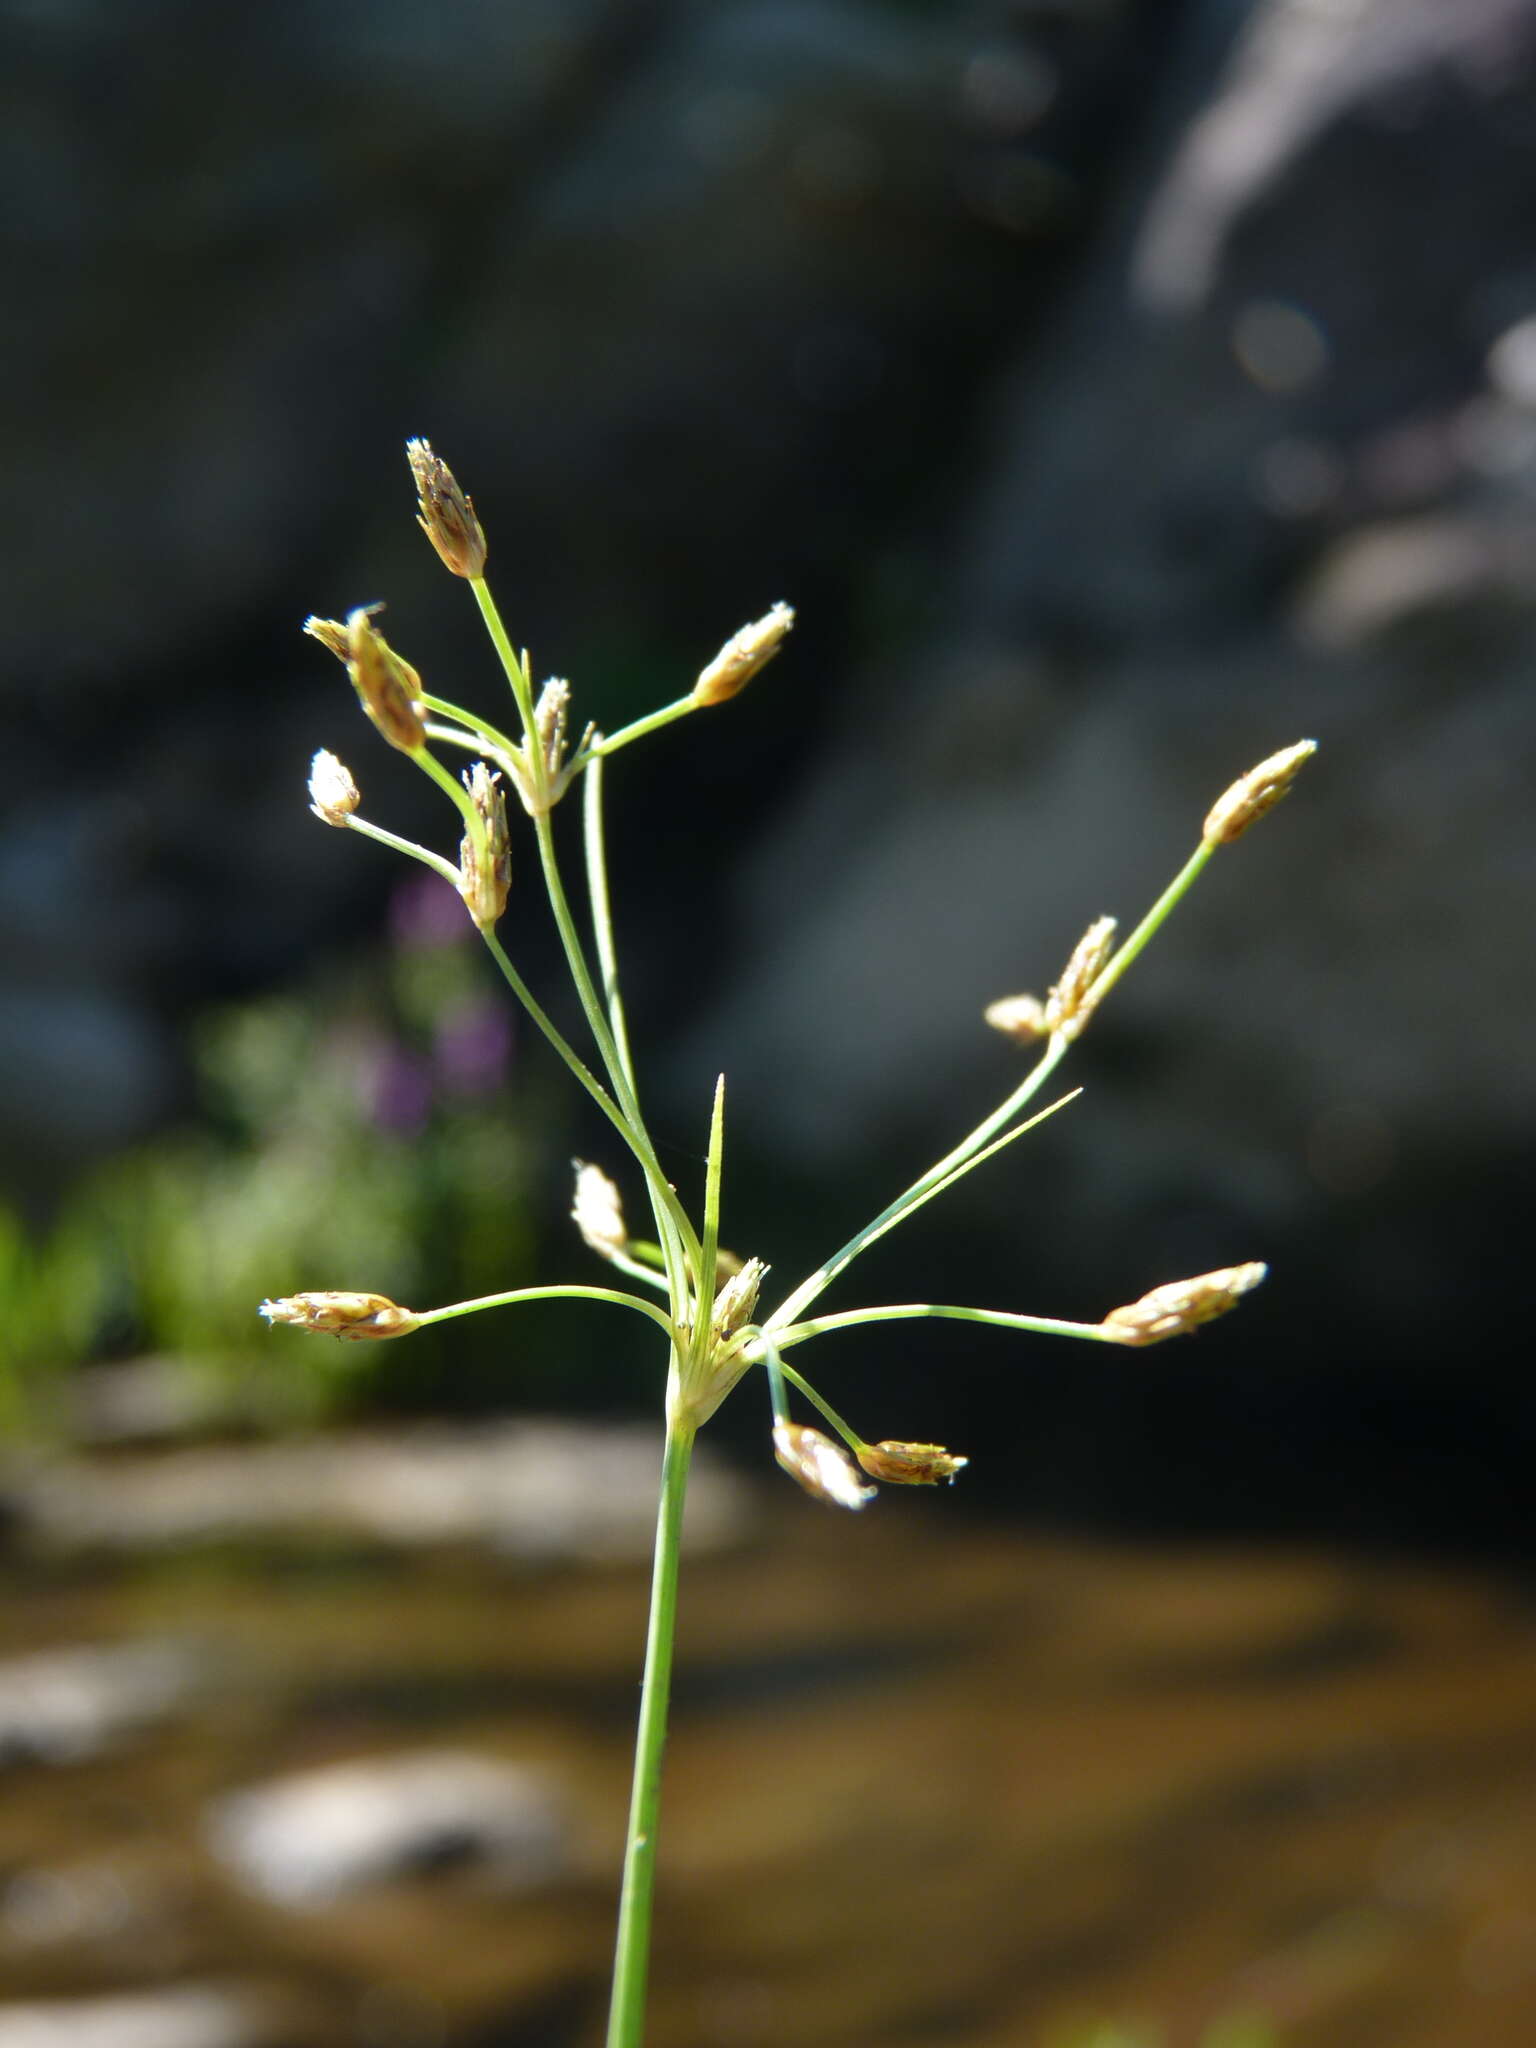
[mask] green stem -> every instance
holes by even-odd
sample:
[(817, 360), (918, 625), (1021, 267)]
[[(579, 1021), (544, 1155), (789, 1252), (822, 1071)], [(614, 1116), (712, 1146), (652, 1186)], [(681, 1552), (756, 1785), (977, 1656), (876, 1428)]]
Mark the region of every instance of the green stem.
[(1214, 844), (1202, 842), (1121, 946), (1116, 949), (1092, 985), (1090, 992), (1091, 1001), (1096, 1006), (1143, 950), (1195, 881), (1216, 849)]
[(936, 1186), (962, 1167), (994, 1137), (1045, 1081), (1068, 1050), (1067, 1040), (1054, 1037), (1032, 1070), (1004, 1102), (958, 1144), (841, 1247), (765, 1320), (764, 1328), (780, 1333), (870, 1244), (901, 1219), (907, 1210), (923, 1201)]
[(696, 1318), (698, 1342), (694, 1348), (701, 1363), (713, 1348), (713, 1338), (708, 1329), (714, 1299), (718, 1260), (719, 1218), (723, 1156), (723, 1127), (725, 1092), (724, 1074), (718, 1076), (713, 1101), (707, 1153), (705, 1200), (699, 1274), (699, 1292)]
[(1019, 1315), (1013, 1313), (946, 1304), (919, 1303), (888, 1305), (836, 1313), (774, 1329), (773, 1336), (780, 1349), (835, 1330), (878, 1322), (920, 1318), (943, 1318), (960, 1320), (1048, 1335), (1061, 1335), (1109, 1343), (1124, 1341), (1098, 1324)]
[(355, 814), (347, 819), (346, 829), (360, 834), (424, 864), (442, 877), (457, 893), (460, 879), (459, 870), (452, 863), (428, 849), (368, 822)]
[(418, 1315), (418, 1326), (423, 1327), (478, 1311), (538, 1300), (562, 1298), (602, 1301), (634, 1309), (655, 1322), (672, 1338), (676, 1333), (671, 1318), (652, 1303), (620, 1291), (582, 1285), (548, 1285), (514, 1290), (447, 1305)]
[(620, 1135), (626, 1145), (649, 1176), (651, 1169), (647, 1150), (624, 1113), (549, 1018), (517, 971), (493, 931), (484, 931), (481, 936), (512, 991), (543, 1035)]
[(662, 728), (701, 707), (689, 695), (635, 721), (610, 736), (598, 738), (577, 757), (576, 767), (583, 767), (591, 760), (608, 756), (636, 740)]
[(516, 754), (521, 751), (509, 737), (480, 717), (448, 701), (429, 694), (424, 694), (423, 701), (429, 709), (456, 721), (465, 731), (458, 734), (447, 728), (429, 727), (429, 736), (438, 736), (452, 740), (455, 744), (474, 746), (488, 743), (493, 750)]
[(583, 815), (584, 849), (594, 935), (605, 1000), (616, 1051), (633, 1090), (635, 1083), (626, 1019), (620, 985), (608, 877), (603, 809), (604, 769), (601, 756), (594, 756), (585, 773), (583, 785)]
[[(1059, 1034), (1052, 1037), (1039, 1060), (1016, 1090), (962, 1141), (849, 1240), (765, 1320), (765, 1329), (782, 1332), (865, 1248), (967, 1165), (1031, 1098), (1065, 1056), (1071, 1041)], [(1215, 848), (1203, 841), (1105, 966), (1090, 990), (1091, 1002), (1096, 1005), (1143, 950), (1201, 873)]]
[[(637, 1122), (643, 1125), (618, 971), (617, 952), (608, 875), (603, 811), (604, 775), (602, 760), (594, 757), (586, 769), (583, 791), (584, 859), (594, 942), (615, 1061), (628, 1089), (628, 1099)], [(680, 1317), (687, 1313), (687, 1260), (684, 1236), (656, 1184), (648, 1181), (647, 1186), (659, 1238), (658, 1249), (672, 1296), (674, 1313)]]
[(667, 1180), (643, 1120), (629, 1075), (620, 1057), (584, 953), (560, 873), (550, 817), (544, 812), (534, 819), (545, 884), (571, 976), (618, 1101), (629, 1124), (631, 1148), (644, 1168), (663, 1249), (668, 1253), (668, 1271), (677, 1308), (686, 1282), (684, 1263), (699, 1260), (699, 1244), (685, 1211)]
[(662, 1775), (675, 1636), (681, 1527), (694, 1430), (674, 1418), (668, 1423), (659, 1499), (644, 1669), (606, 2048), (640, 2048), (643, 2041)]
[(1077, 1087), (973, 1153), (937, 1180), (928, 1180), (918, 1192), (911, 1192), (898, 1199), (892, 1210), (861, 1233), (860, 1250), (864, 1249), (933, 1200), (951, 1189), (960, 1180), (1078, 1098), (1083, 1090)]
[[(621, 1252), (607, 1250), (604, 1255), (615, 1270), (646, 1283), (665, 1292), (670, 1292), (670, 1282), (667, 1273), (656, 1265), (646, 1265), (638, 1258), (631, 1256), (629, 1251)], [(657, 1255), (663, 1268), (666, 1262), (660, 1247), (656, 1247)], [(635, 1241), (631, 1240), (631, 1252)]]
[(797, 1388), (856, 1454), (865, 1447), (865, 1441), (797, 1371), (780, 1359), (778, 1365), (782, 1376)]
[(485, 850), (485, 826), (465, 786), (431, 754), (424, 745), (411, 753), (412, 760), (438, 784), (451, 799), (463, 818), (478, 855), (483, 855)]
[(531, 680), (523, 663), (514, 652), (487, 584), (483, 578), (470, 579), (472, 591), (513, 693), (523, 724), (530, 756), (538, 752), (537, 736), (534, 729)]

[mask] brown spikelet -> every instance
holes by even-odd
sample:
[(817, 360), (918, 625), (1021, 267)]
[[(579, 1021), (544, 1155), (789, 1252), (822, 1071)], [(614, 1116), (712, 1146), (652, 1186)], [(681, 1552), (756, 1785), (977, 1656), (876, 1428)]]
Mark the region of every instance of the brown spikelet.
[(1203, 830), (1204, 841), (1211, 845), (1231, 844), (1287, 794), (1300, 770), (1317, 750), (1317, 742), (1309, 739), (1285, 748), (1257, 764), (1228, 788), (1208, 813)]
[(750, 1322), (756, 1307), (762, 1280), (769, 1269), (762, 1260), (754, 1257), (747, 1259), (719, 1288), (712, 1310), (712, 1327), (717, 1338), (723, 1341), (734, 1335)]
[(459, 891), (476, 925), (482, 932), (491, 930), (503, 915), (509, 897), (512, 873), (509, 827), (500, 777), (479, 761), (462, 776), (484, 831), (484, 847), (477, 847), (473, 833), (466, 833), (461, 841)]
[(418, 523), (451, 573), (476, 580), (484, 575), (487, 551), (484, 534), (473, 508), (472, 500), (463, 492), (450, 470), (423, 438), (407, 442), (407, 454), (418, 494)]
[(304, 622), (303, 633), (314, 638), (344, 664), (350, 660), (350, 646), (348, 628), (343, 622), (311, 616)]
[(282, 1323), (348, 1340), (380, 1339), (405, 1335), (420, 1327), (417, 1314), (378, 1294), (327, 1289), (261, 1302), (258, 1312), (272, 1324)]
[(1240, 1299), (1266, 1278), (1267, 1268), (1261, 1261), (1249, 1263), (1158, 1286), (1135, 1302), (1115, 1309), (1103, 1318), (1100, 1328), (1116, 1341), (1129, 1346), (1147, 1346), (1187, 1332), (1230, 1311)]
[(1044, 1009), (1044, 1023), (1049, 1034), (1075, 1039), (1086, 1025), (1096, 1005), (1092, 986), (1110, 957), (1117, 921), (1111, 917), (1101, 917), (1089, 927), (1077, 944), (1058, 982), (1050, 989)]
[(347, 618), (348, 672), (368, 716), (389, 744), (406, 753), (417, 753), (424, 744), (426, 717), (419, 676), (413, 667), (395, 652), (372, 622), (371, 606), (353, 610)]
[(860, 1485), (852, 1461), (842, 1449), (819, 1431), (799, 1424), (783, 1423), (774, 1426), (773, 1439), (776, 1460), (814, 1499), (853, 1510), (861, 1509), (877, 1489)]
[(865, 1445), (857, 1452), (858, 1463), (871, 1478), (894, 1484), (929, 1484), (951, 1480), (970, 1463), (968, 1458), (951, 1453), (937, 1445), (888, 1440)]
[(696, 705), (716, 706), (735, 696), (778, 651), (794, 622), (794, 609), (779, 601), (761, 618), (739, 630), (698, 676), (691, 694)]

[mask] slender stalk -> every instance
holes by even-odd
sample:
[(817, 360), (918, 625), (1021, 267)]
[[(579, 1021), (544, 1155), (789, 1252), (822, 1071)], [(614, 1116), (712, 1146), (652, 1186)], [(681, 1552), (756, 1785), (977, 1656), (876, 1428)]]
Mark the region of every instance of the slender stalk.
[(831, 1331), (876, 1322), (921, 1318), (949, 1318), (1042, 1334), (1067, 1336), (1109, 1343), (1124, 1341), (1098, 1324), (1019, 1315), (1014, 1313), (947, 1304), (911, 1303), (873, 1307), (836, 1313), (775, 1329), (773, 1338), (781, 1349)]
[(593, 759), (609, 756), (632, 742), (673, 722), (701, 707), (690, 694), (635, 721), (609, 736), (597, 738), (576, 760), (580, 768)]
[(858, 1255), (904, 1215), (984, 1147), (1043, 1084), (1068, 1051), (1068, 1040), (1054, 1037), (1035, 1066), (1014, 1091), (963, 1140), (857, 1232), (767, 1318), (763, 1327), (781, 1333)]
[(775, 1426), (783, 1426), (789, 1422), (788, 1402), (785, 1387), (785, 1369), (776, 1346), (764, 1341), (762, 1356), (769, 1383), (771, 1405)]
[(537, 752), (537, 737), (534, 730), (531, 682), (524, 663), (514, 651), (486, 582), (483, 578), (472, 578), (469, 583), (513, 693), (524, 727), (530, 755)]
[(646, 1648), (606, 2048), (641, 2048), (644, 2027), (662, 1773), (674, 1648), (682, 1519), (694, 1433), (688, 1424), (671, 1417), (667, 1429), (656, 1531)]
[[(492, 931), (484, 931), (481, 936), (512, 991), (562, 1060), (616, 1129), (646, 1175), (665, 1248), (674, 1210), (688, 1234), (686, 1241), (697, 1245), (673, 1190), (667, 1185), (644, 1126), (620, 1107), (577, 1054), (539, 1004)], [(679, 1316), (686, 1313), (686, 1282), (680, 1270), (675, 1278), (671, 1273), (669, 1260), (669, 1280), (674, 1310)]]
[[(862, 1448), (864, 1441), (814, 1388), (791, 1366), (779, 1358), (778, 1367), (783, 1378), (793, 1384), (855, 1452)], [(776, 1414), (776, 1420), (785, 1419)]]
[(646, 1150), (624, 1114), (605, 1088), (567, 1041), (537, 1001), (492, 931), (485, 931), (481, 936), (515, 996), (576, 1079), (619, 1133), (625, 1144), (649, 1175)]
[[(963, 1169), (1033, 1096), (1065, 1056), (1071, 1041), (1061, 1034), (1052, 1037), (1039, 1060), (1012, 1094), (947, 1154), (850, 1239), (766, 1319), (764, 1328), (782, 1332), (866, 1247)], [(1202, 842), (1103, 968), (1089, 994), (1096, 1005), (1143, 950), (1193, 884), (1214, 852), (1213, 844)]]
[(655, 1322), (672, 1338), (676, 1333), (671, 1318), (652, 1303), (620, 1291), (583, 1285), (547, 1285), (514, 1290), (446, 1305), (434, 1310), (417, 1313), (417, 1325), (421, 1327), (483, 1310), (538, 1300), (562, 1298), (600, 1301), (631, 1308)]
[(424, 692), (423, 701), (430, 710), (455, 721), (464, 731), (456, 734), (448, 728), (428, 727), (429, 735), (443, 737), (463, 745), (482, 745), (488, 742), (493, 749), (516, 753), (521, 752), (512, 740), (489, 722), (449, 701)]
[(635, 1084), (625, 1011), (620, 988), (608, 877), (603, 802), (605, 772), (601, 755), (594, 755), (583, 776), (583, 820), (585, 861), (599, 969), (616, 1052), (633, 1089)]
[[(601, 759), (592, 759), (585, 772), (583, 792), (584, 859), (594, 943), (616, 1066), (628, 1088), (628, 1105), (639, 1128), (645, 1128), (640, 1107), (618, 970), (616, 941), (608, 877), (602, 806), (603, 770)], [(686, 1315), (687, 1263), (683, 1233), (655, 1184), (648, 1179), (647, 1186), (675, 1316)]]
[[(609, 1250), (604, 1254), (613, 1269), (670, 1294), (670, 1283), (667, 1273), (654, 1265), (648, 1266), (628, 1253)], [(666, 1263), (659, 1247), (655, 1247), (663, 1267)], [(631, 1240), (631, 1251), (635, 1250), (635, 1241)]]
[(1071, 1091), (969, 1156), (938, 1179), (926, 1178), (918, 1192), (910, 1191), (860, 1233), (860, 1252), (908, 1219), (929, 1202), (948, 1191), (960, 1180), (1076, 1099), (1083, 1091), (1079, 1088)]
[(1091, 998), (1095, 1004), (1103, 998), (1149, 942), (1195, 881), (1216, 849), (1215, 844), (1202, 842), (1124, 942), (1116, 949), (1092, 985)]
[(563, 884), (549, 815), (545, 813), (534, 819), (545, 885), (570, 972), (589, 1025), (629, 1127), (631, 1148), (644, 1169), (676, 1306), (677, 1298), (686, 1286), (686, 1269), (699, 1260), (699, 1244), (690, 1222), (657, 1157), (625, 1064), (621, 1059), (587, 962)]
[(460, 813), (478, 854), (483, 855), (485, 847), (485, 826), (464, 785), (423, 746), (412, 754), (412, 758), (449, 796)]
[(373, 840), (424, 864), (438, 874), (457, 892), (460, 879), (459, 871), (455, 865), (433, 851), (371, 823), (354, 814), (347, 819), (345, 828)]
[[(702, 1332), (708, 1322), (714, 1298), (718, 1259), (719, 1221), (723, 1156), (723, 1138), (725, 1079), (723, 1074), (718, 1077), (713, 1102), (707, 1154), (705, 1199), (701, 1253), (697, 1322)], [(710, 1348), (707, 1336), (702, 1340), (705, 1349)]]

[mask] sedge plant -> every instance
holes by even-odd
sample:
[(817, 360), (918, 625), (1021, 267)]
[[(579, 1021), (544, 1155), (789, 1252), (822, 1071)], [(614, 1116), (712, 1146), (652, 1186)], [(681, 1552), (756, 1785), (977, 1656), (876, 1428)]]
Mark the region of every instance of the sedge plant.
[[(1230, 1309), (1266, 1275), (1257, 1261), (1166, 1284), (1090, 1323), (959, 1304), (911, 1302), (818, 1312), (818, 1301), (862, 1252), (1061, 1107), (1070, 1095), (1035, 1106), (1094, 1014), (1211, 860), (1284, 795), (1315, 745), (1302, 740), (1238, 778), (1210, 810), (1191, 856), (1123, 942), (1108, 916), (1090, 926), (1045, 997), (1009, 996), (988, 1007), (985, 1019), (1033, 1055), (1023, 1077), (991, 1113), (765, 1313), (760, 1310), (767, 1265), (729, 1252), (721, 1241), (725, 1084), (714, 1087), (703, 1188), (691, 1204), (666, 1176), (645, 1118), (623, 1003), (605, 847), (603, 781), (609, 760), (674, 721), (727, 704), (779, 651), (794, 617), (782, 602), (731, 638), (682, 697), (606, 736), (590, 725), (573, 739), (569, 683), (555, 678), (535, 692), (529, 657), (510, 640), (486, 580), (486, 541), (471, 501), (425, 441), (408, 443), (421, 527), (449, 570), (469, 584), (511, 692), (503, 725), (432, 693), (380, 632), (374, 606), (356, 609), (343, 621), (311, 618), (305, 630), (340, 659), (376, 731), (434, 782), (458, 817), (456, 861), (363, 818), (352, 774), (327, 750), (315, 755), (309, 787), (313, 813), (328, 825), (364, 835), (429, 868), (457, 893), (510, 992), (599, 1111), (645, 1187), (652, 1235), (631, 1236), (615, 1181), (597, 1164), (578, 1164), (572, 1216), (581, 1239), (627, 1286), (556, 1282), (415, 1311), (373, 1291), (316, 1290), (262, 1303), (267, 1320), (354, 1341), (390, 1339), (461, 1316), (553, 1297), (598, 1303), (646, 1320), (665, 1354), (664, 1439), (646, 1646), (607, 2035), (608, 2048), (637, 2048), (643, 2038), (662, 1773), (677, 1608), (682, 1514), (695, 1435), (752, 1367), (762, 1367), (769, 1391), (775, 1459), (816, 1500), (859, 1511), (883, 1484), (950, 1482), (968, 1461), (935, 1444), (862, 1438), (789, 1359), (837, 1330), (909, 1318), (949, 1319), (1102, 1344), (1145, 1346), (1188, 1332)], [(585, 1044), (572, 1044), (542, 1005), (496, 934), (513, 883), (512, 805), (526, 814), (538, 872), (585, 1024)], [(563, 798), (580, 790), (583, 912), (574, 909), (552, 817)], [(824, 1428), (794, 1419), (792, 1393), (814, 1410)]]

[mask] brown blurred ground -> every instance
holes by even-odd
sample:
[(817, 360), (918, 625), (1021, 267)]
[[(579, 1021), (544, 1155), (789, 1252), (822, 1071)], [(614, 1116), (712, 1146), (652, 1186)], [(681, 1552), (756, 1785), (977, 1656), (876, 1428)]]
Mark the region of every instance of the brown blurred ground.
[[(1284, 2048), (1524, 2048), (1536, 2013), (1536, 1631), (1524, 1589), (1490, 1576), (1295, 1552), (1068, 1545), (961, 1526), (943, 1498), (887, 1499), (856, 1523), (773, 1495), (759, 1539), (689, 1565), (664, 1835), (653, 2035), (654, 2048), (859, 2048), (876, 2040), (1051, 2048), (1091, 2021), (1161, 2028), (1166, 2048), (1191, 2048), (1211, 2022), (1267, 2019)], [(0, 1827), (0, 1981), (9, 2000), (188, 1981), (257, 1989), (287, 2015), (282, 2042), (588, 2043), (599, 2039), (642, 1617), (641, 1570), (526, 1572), (463, 1550), (391, 1553), (341, 1545), (333, 1550), (207, 1551), (93, 1572), (34, 1558), (7, 1571), (3, 1649), (147, 1635), (198, 1644), (214, 1682), (201, 1697), (108, 1755), (10, 1769)], [(258, 1901), (213, 1860), (204, 1835), (210, 1800), (272, 1775), (424, 1747), (533, 1762), (557, 1785), (571, 1824), (568, 1875), (515, 1897), (473, 1866), (386, 1879), (329, 1902)], [(115, 1916), (38, 1928), (38, 1883), (50, 1875), (88, 1903), (111, 1878)]]

